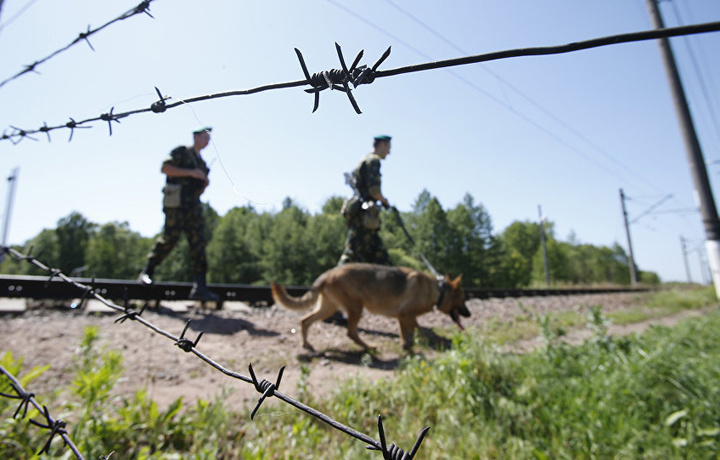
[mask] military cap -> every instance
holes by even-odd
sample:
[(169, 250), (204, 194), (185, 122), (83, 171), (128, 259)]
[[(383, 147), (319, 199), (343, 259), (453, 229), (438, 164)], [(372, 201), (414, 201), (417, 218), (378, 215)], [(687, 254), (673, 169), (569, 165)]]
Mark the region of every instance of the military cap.
[(212, 127), (201, 127), (203, 128), (199, 128), (193, 131), (193, 134), (200, 134), (207, 131), (207, 132), (211, 132), (212, 131)]
[(389, 141), (391, 140), (391, 136), (387, 135), (378, 135), (373, 138), (377, 141)]

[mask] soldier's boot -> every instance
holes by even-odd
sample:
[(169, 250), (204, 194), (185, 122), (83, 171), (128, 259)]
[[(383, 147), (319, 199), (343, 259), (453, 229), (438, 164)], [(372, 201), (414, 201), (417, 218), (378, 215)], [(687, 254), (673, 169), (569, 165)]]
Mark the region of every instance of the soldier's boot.
[(148, 263), (143, 269), (140, 273), (138, 277), (138, 281), (142, 284), (148, 285), (152, 285), (154, 282), (153, 275), (154, 277), (154, 268)]
[(202, 275), (196, 275), (195, 278), (194, 283), (189, 295), (191, 299), (195, 300), (208, 301), (219, 301), (219, 296), (208, 289), (206, 285), (206, 279), (204, 274)]

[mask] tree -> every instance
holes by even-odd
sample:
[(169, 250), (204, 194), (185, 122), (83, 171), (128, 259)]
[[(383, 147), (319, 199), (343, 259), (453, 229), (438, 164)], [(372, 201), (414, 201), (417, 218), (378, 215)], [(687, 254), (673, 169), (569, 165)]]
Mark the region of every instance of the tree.
[(90, 222), (81, 214), (77, 212), (73, 212), (66, 217), (59, 220), (56, 232), (58, 247), (58, 258), (59, 268), (66, 273), (70, 273), (75, 269), (85, 266), (85, 253), (88, 242), (96, 228), (96, 224)]
[(433, 266), (439, 270), (444, 271), (452, 270), (452, 250), (451, 246), (455, 237), (453, 230), (446, 213), (436, 198), (423, 191), (416, 202), (414, 208), (414, 212), (410, 219), (409, 231), (415, 241), (416, 246), (412, 252), (420, 260), (419, 254), (423, 253)]
[(500, 274), (498, 270), (500, 261), (498, 257), (500, 255), (498, 243), (492, 233), (492, 224), (490, 216), (482, 204), (476, 205), (473, 198), (470, 194), (466, 194), (461, 203), (447, 213), (451, 229), (450, 235), (452, 239), (449, 246), (448, 257), (451, 262), (450, 267), (453, 273), (462, 273), (467, 284), (475, 286), (495, 287)]
[(309, 284), (318, 273), (311, 274), (307, 269), (309, 252), (305, 232), (309, 217), (308, 213), (297, 206), (287, 197), (283, 203), (283, 209), (274, 216), (272, 225), (266, 237), (263, 241), (263, 256), (262, 260), (263, 276), (265, 280), (278, 282), (284, 284)]
[(308, 221), (306, 231), (307, 246), (310, 251), (308, 270), (314, 277), (337, 264), (343, 250), (347, 229), (344, 217), (340, 213), (340, 207), (342, 203), (342, 198), (336, 197), (330, 197), (323, 206), (323, 213), (311, 216)]
[(232, 208), (224, 217), (219, 220), (207, 249), (209, 266), (209, 279), (214, 282), (223, 283), (232, 283), (249, 284), (259, 281), (262, 275), (259, 265), (259, 253), (254, 251), (248, 233), (249, 226), (258, 216), (252, 207)]
[[(551, 283), (566, 283), (571, 281), (571, 276), (569, 264), (569, 252), (570, 244), (557, 241), (551, 234), (546, 239), (546, 243), (548, 266)], [(542, 248), (539, 248), (534, 257), (533, 262), (533, 275), (532, 280), (535, 284), (545, 284), (545, 275)]]
[(113, 222), (102, 225), (91, 237), (86, 250), (87, 276), (116, 279), (133, 279), (141, 269), (144, 263), (145, 249), (149, 239), (142, 237), (139, 233), (131, 231), (127, 222)]
[[(58, 261), (59, 247), (55, 229), (43, 229), (38, 235), (28, 241), (21, 247), (14, 247), (18, 252), (36, 257), (40, 261), (49, 266), (55, 268), (59, 265)], [(0, 266), (2, 273), (24, 275), (45, 275), (46, 272), (24, 261), (17, 261), (13, 258), (8, 256)]]
[(515, 221), (503, 231), (500, 237), (506, 249), (506, 266), (514, 275), (510, 277), (516, 280), (517, 286), (528, 286), (532, 280), (533, 262), (534, 257), (540, 246), (540, 228), (539, 224), (529, 221)]

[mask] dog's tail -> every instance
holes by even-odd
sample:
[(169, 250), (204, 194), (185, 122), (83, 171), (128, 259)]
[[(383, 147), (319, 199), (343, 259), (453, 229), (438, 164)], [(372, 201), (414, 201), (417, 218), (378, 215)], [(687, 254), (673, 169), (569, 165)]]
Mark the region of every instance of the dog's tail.
[(319, 290), (315, 287), (312, 288), (300, 297), (293, 297), (288, 294), (284, 286), (271, 282), (271, 290), (274, 301), (279, 305), (290, 310), (307, 310), (316, 304), (319, 296)]

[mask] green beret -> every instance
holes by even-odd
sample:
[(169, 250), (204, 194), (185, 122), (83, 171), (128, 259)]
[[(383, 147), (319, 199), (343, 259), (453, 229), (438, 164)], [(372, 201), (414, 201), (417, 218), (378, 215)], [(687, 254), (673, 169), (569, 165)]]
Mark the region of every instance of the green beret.
[(200, 134), (207, 131), (207, 132), (211, 132), (213, 128), (209, 127), (202, 127), (204, 128), (200, 128), (193, 131), (193, 134)]
[(374, 137), (374, 139), (377, 141), (389, 141), (391, 140), (391, 136), (385, 135), (379, 135)]

